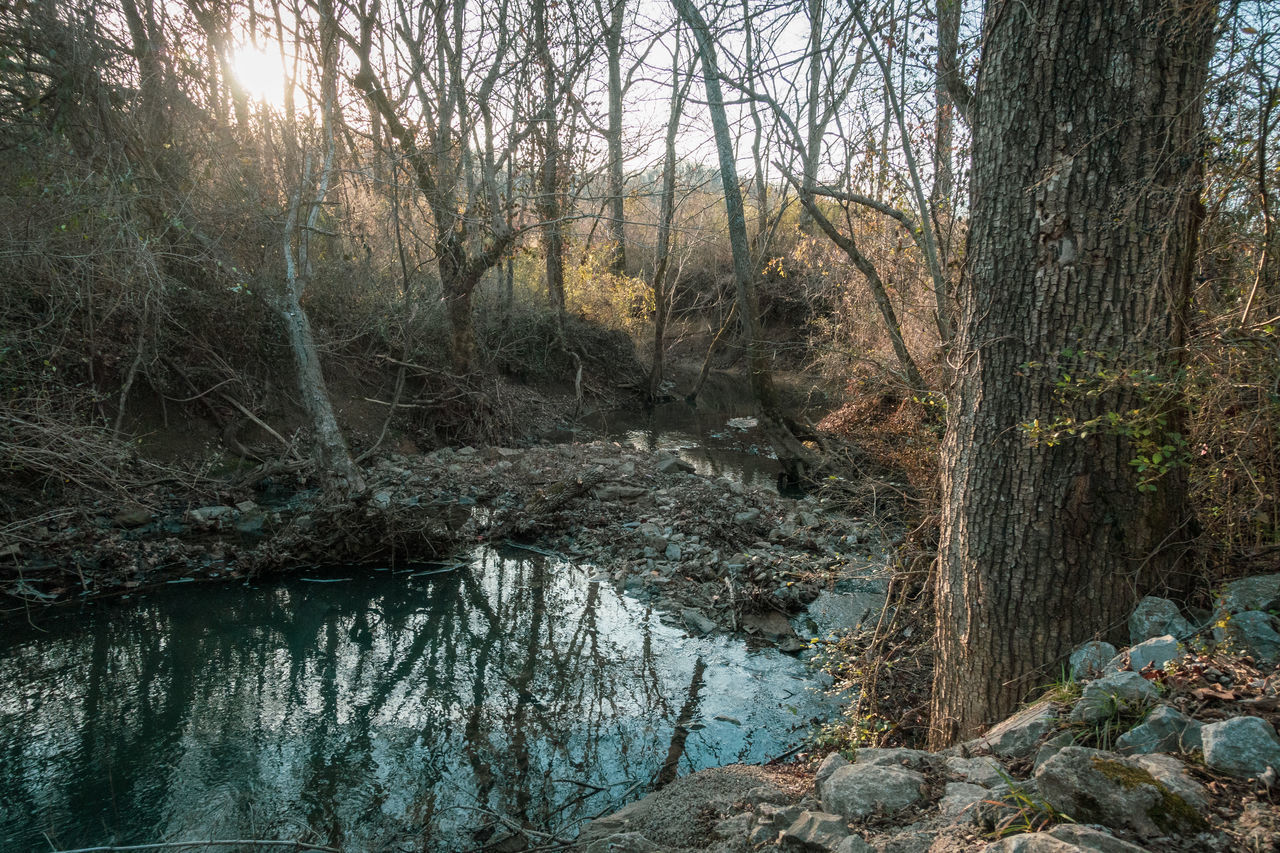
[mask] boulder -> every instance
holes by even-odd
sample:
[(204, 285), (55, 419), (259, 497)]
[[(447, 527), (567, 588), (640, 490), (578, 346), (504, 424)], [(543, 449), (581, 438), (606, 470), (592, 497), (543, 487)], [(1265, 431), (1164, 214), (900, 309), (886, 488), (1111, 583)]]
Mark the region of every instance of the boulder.
[(1273, 604), (1280, 600), (1280, 573), (1245, 578), (1228, 583), (1218, 601), (1217, 610), (1225, 610), (1229, 615), (1247, 611), (1265, 611), (1273, 609)]
[(1280, 770), (1280, 740), (1271, 724), (1257, 717), (1242, 716), (1204, 726), (1201, 731), (1205, 764), (1210, 769), (1238, 777), (1247, 778), (1260, 776), (1269, 767)]
[(191, 521), (198, 524), (207, 524), (228, 517), (234, 517), (236, 513), (234, 507), (221, 505), (223, 506), (209, 506), (193, 509), (188, 512), (188, 516)]
[(863, 819), (878, 811), (888, 813), (899, 811), (921, 800), (925, 777), (917, 772), (897, 766), (852, 765), (837, 769), (821, 788), (821, 799), (823, 810), (850, 821)]
[(642, 544), (646, 547), (654, 549), (657, 552), (663, 552), (669, 543), (662, 530), (658, 525), (647, 522), (636, 527), (636, 534)]
[(1099, 677), (1104, 674), (1103, 669), (1108, 662), (1117, 655), (1117, 650), (1112, 644), (1100, 641), (1090, 641), (1080, 645), (1072, 652), (1069, 659), (1070, 677), (1074, 680), (1087, 680)]
[(1145, 705), (1153, 703), (1159, 696), (1155, 686), (1136, 672), (1127, 671), (1112, 674), (1088, 683), (1085, 687), (1082, 696), (1073, 709), (1071, 717), (1075, 721), (1098, 722), (1111, 717), (1121, 710), (1138, 710)]
[(948, 772), (963, 781), (989, 788), (999, 785), (1007, 781), (1008, 775), (999, 763), (989, 756), (982, 756), (971, 758), (964, 758), (957, 756), (952, 756), (945, 759), (945, 765)]
[(844, 820), (838, 815), (822, 812), (804, 811), (788, 828), (784, 830), (778, 840), (779, 847), (783, 850), (799, 853), (828, 853), (835, 850), (842, 841), (851, 834)]
[(1221, 630), (1223, 638), (1235, 648), (1250, 655), (1262, 662), (1273, 663), (1280, 659), (1280, 634), (1275, 630), (1276, 620), (1268, 613), (1255, 610), (1240, 612), (1230, 616)]
[(1070, 815), (1079, 822), (1098, 824), (1113, 828), (1131, 830), (1144, 837), (1194, 834), (1207, 828), (1207, 822), (1195, 805), (1136, 760), (1103, 751), (1074, 746), (1064, 748), (1042, 765), (1035, 774), (1041, 797), (1056, 811)]
[(1151, 638), (1131, 647), (1129, 651), (1130, 668), (1137, 673), (1151, 665), (1160, 670), (1170, 661), (1179, 656), (1181, 651), (1178, 641), (1171, 635), (1165, 635)]
[(1179, 639), (1187, 636), (1194, 632), (1194, 628), (1181, 614), (1177, 605), (1170, 600), (1154, 596), (1146, 596), (1139, 602), (1129, 620), (1131, 644), (1136, 645), (1153, 637), (1159, 637), (1167, 634)]
[(990, 752), (1006, 758), (1024, 757), (1033, 751), (1041, 738), (1056, 726), (1058, 717), (1057, 707), (1050, 700), (1042, 700), (1022, 710), (998, 724), (980, 738), (967, 744), (971, 751)]
[(1202, 747), (1201, 732), (1202, 724), (1167, 705), (1160, 705), (1155, 708), (1142, 723), (1119, 737), (1116, 742), (1116, 751), (1123, 755), (1157, 753), (1188, 752)]
[(133, 503), (122, 508), (113, 515), (112, 519), (115, 524), (121, 527), (132, 529), (148, 524), (153, 519), (154, 515), (148, 508)]
[(836, 849), (835, 853), (873, 853), (872, 848), (859, 835), (850, 835), (842, 840)]

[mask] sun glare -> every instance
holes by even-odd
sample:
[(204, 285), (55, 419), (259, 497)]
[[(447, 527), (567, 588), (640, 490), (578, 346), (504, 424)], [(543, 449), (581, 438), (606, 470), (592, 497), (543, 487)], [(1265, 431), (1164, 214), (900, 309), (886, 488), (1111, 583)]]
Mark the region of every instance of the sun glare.
[(260, 101), (271, 107), (281, 107), (284, 102), (286, 82), (286, 76), (282, 67), (282, 60), (279, 53), (247, 45), (236, 52), (233, 61), (234, 72), (238, 81), (253, 99)]

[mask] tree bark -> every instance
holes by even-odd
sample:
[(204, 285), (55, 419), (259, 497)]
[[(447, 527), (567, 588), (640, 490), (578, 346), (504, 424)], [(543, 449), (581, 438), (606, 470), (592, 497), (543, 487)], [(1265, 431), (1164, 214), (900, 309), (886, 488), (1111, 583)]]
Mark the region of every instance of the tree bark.
[(664, 156), (655, 266), (652, 281), (652, 287), (655, 303), (654, 334), (654, 349), (649, 381), (649, 400), (651, 404), (657, 402), (664, 369), (665, 333), (672, 300), (668, 274), (672, 226), (675, 212), (676, 168), (676, 137), (678, 132), (690, 75), (682, 86), (680, 79), (679, 36), (677, 32), (676, 47), (673, 51), (671, 93), (668, 122), (664, 139)]
[[(1075, 644), (1096, 636), (1120, 639), (1135, 599), (1176, 573), (1188, 526), (1184, 467), (1174, 467), (1147, 492), (1132, 461), (1142, 451), (1124, 429), (1106, 427), (1110, 413), (1166, 419), (1157, 443), (1176, 440), (1178, 415), (1142, 377), (1157, 375), (1172, 383), (1180, 367), (1200, 206), (1202, 99), (1217, 17), (1214, 0), (1137, 0), (1124, 4), (1076, 0), (1029, 0), (1017, 3), (989, 2), (974, 116), (971, 219), (956, 362), (958, 369), (943, 452), (943, 520), (936, 598), (938, 606), (932, 740), (939, 745), (972, 735), (1010, 713), (1034, 686), (1046, 683)], [(1065, 417), (1080, 425), (1101, 418), (1098, 427), (1057, 441), (1034, 441), (1026, 426), (1050, 424)], [(1075, 380), (1084, 380), (1091, 393), (1070, 393)]]
[(562, 322), (566, 307), (564, 284), (563, 240), (560, 197), (560, 151), (559, 126), (556, 113), (559, 99), (556, 82), (559, 70), (555, 67), (551, 54), (547, 23), (547, 0), (535, 0), (533, 5), (534, 25), (540, 69), (543, 101), (540, 125), (543, 157), (540, 173), (539, 215), (543, 222), (543, 235), (545, 258), (545, 276), (548, 300)]

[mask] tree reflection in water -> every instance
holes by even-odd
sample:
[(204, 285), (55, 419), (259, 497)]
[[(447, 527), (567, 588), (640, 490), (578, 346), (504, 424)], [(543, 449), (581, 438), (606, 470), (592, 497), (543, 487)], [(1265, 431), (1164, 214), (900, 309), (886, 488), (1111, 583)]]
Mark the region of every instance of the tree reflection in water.
[(22, 850), (214, 837), (309, 838), (353, 849), (453, 850), (478, 846), (500, 815), (512, 824), (571, 836), (582, 821), (639, 795), (663, 775), (781, 753), (826, 705), (801, 663), (770, 650), (753, 651), (725, 638), (690, 638), (660, 621), (649, 605), (587, 581), (591, 569), (523, 552), (479, 550), (470, 570), (424, 575), (360, 572), (356, 579), (328, 584), (293, 580), (257, 590), (228, 586), (172, 587), (135, 601), (95, 606), (37, 627), (7, 625), (0, 660), (0, 850)]

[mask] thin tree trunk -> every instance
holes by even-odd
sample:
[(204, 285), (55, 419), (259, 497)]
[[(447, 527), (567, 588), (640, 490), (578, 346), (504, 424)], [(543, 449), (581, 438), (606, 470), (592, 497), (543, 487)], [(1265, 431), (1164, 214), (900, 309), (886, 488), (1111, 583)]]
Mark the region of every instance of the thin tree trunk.
[(336, 97), (336, 51), (331, 0), (321, 0), (322, 116), (326, 149), (314, 191), (304, 200), (305, 189), (311, 178), (310, 158), (292, 195), (282, 239), (287, 281), (279, 307), (288, 335), (294, 359), (300, 395), (311, 422), (317, 465), (328, 487), (347, 493), (364, 491), (365, 482), (359, 468), (353, 460), (340, 428), (328, 393), (310, 323), (301, 303), (301, 297), (311, 273), (309, 243), (334, 172), (336, 147), (333, 122)]
[[(938, 53), (935, 70), (935, 96), (936, 108), (933, 159), (934, 180), (930, 200), (930, 207), (935, 233), (942, 235), (950, 233), (954, 203), (955, 182), (953, 168), (954, 106), (947, 89), (946, 74), (957, 62), (959, 29), (963, 0), (936, 0), (936, 9), (938, 32)], [(944, 238), (938, 241), (939, 263), (945, 273), (949, 263), (949, 240)]]
[(623, 86), (621, 70), (622, 40), (626, 0), (610, 0), (610, 20), (605, 32), (608, 69), (608, 184), (610, 215), (610, 234), (613, 245), (610, 266), (612, 272), (622, 275), (626, 272), (625, 197), (622, 145), (623, 125)]
[(652, 284), (655, 306), (653, 359), (649, 382), (649, 401), (656, 404), (663, 374), (665, 349), (665, 332), (672, 300), (668, 283), (668, 273), (672, 225), (674, 219), (676, 182), (676, 151), (675, 144), (690, 76), (682, 87), (679, 78), (679, 35), (677, 31), (672, 63), (672, 87), (668, 120), (664, 143), (664, 157), (655, 267)]
[[(1202, 98), (1215, 29), (1216, 1), (1148, 0), (1102, 5), (1090, 0), (991, 2), (974, 115), (972, 211), (956, 361), (959, 367), (943, 451), (943, 494), (932, 740), (939, 745), (972, 735), (1013, 711), (1033, 687), (1046, 683), (1076, 643), (1095, 637), (1126, 640), (1125, 622), (1137, 597), (1175, 577), (1191, 524), (1185, 500), (1185, 466), (1174, 466), (1147, 491), (1133, 460), (1145, 451), (1121, 430), (1107, 428), (1112, 413), (1157, 424), (1156, 445), (1177, 443), (1178, 406), (1150, 397), (1159, 386), (1108, 380), (1132, 371), (1174, 382), (1182, 361), (1199, 211), (1202, 153)], [(1033, 430), (1066, 419), (1093, 426), (1081, 434), (1036, 442)], [(1095, 384), (1097, 393), (1063, 393), (1064, 376)]]
[(533, 7), (535, 36), (538, 50), (542, 88), (542, 126), (543, 160), (540, 172), (539, 214), (544, 223), (543, 230), (545, 261), (545, 278), (549, 302), (562, 325), (565, 312), (563, 241), (560, 196), (560, 151), (559, 128), (556, 112), (558, 99), (556, 89), (558, 69), (554, 66), (549, 44), (547, 21), (547, 0), (535, 0)]
[(676, 10), (693, 31), (702, 63), (709, 110), (718, 152), (732, 254), (739, 316), (748, 363), (750, 383), (761, 428), (775, 449), (785, 479), (797, 483), (814, 465), (813, 456), (793, 432), (789, 421), (781, 412), (760, 328), (750, 249), (747, 235), (741, 190), (738, 179), (734, 152), (725, 110), (715, 51), (705, 20), (691, 0), (672, 0)]

